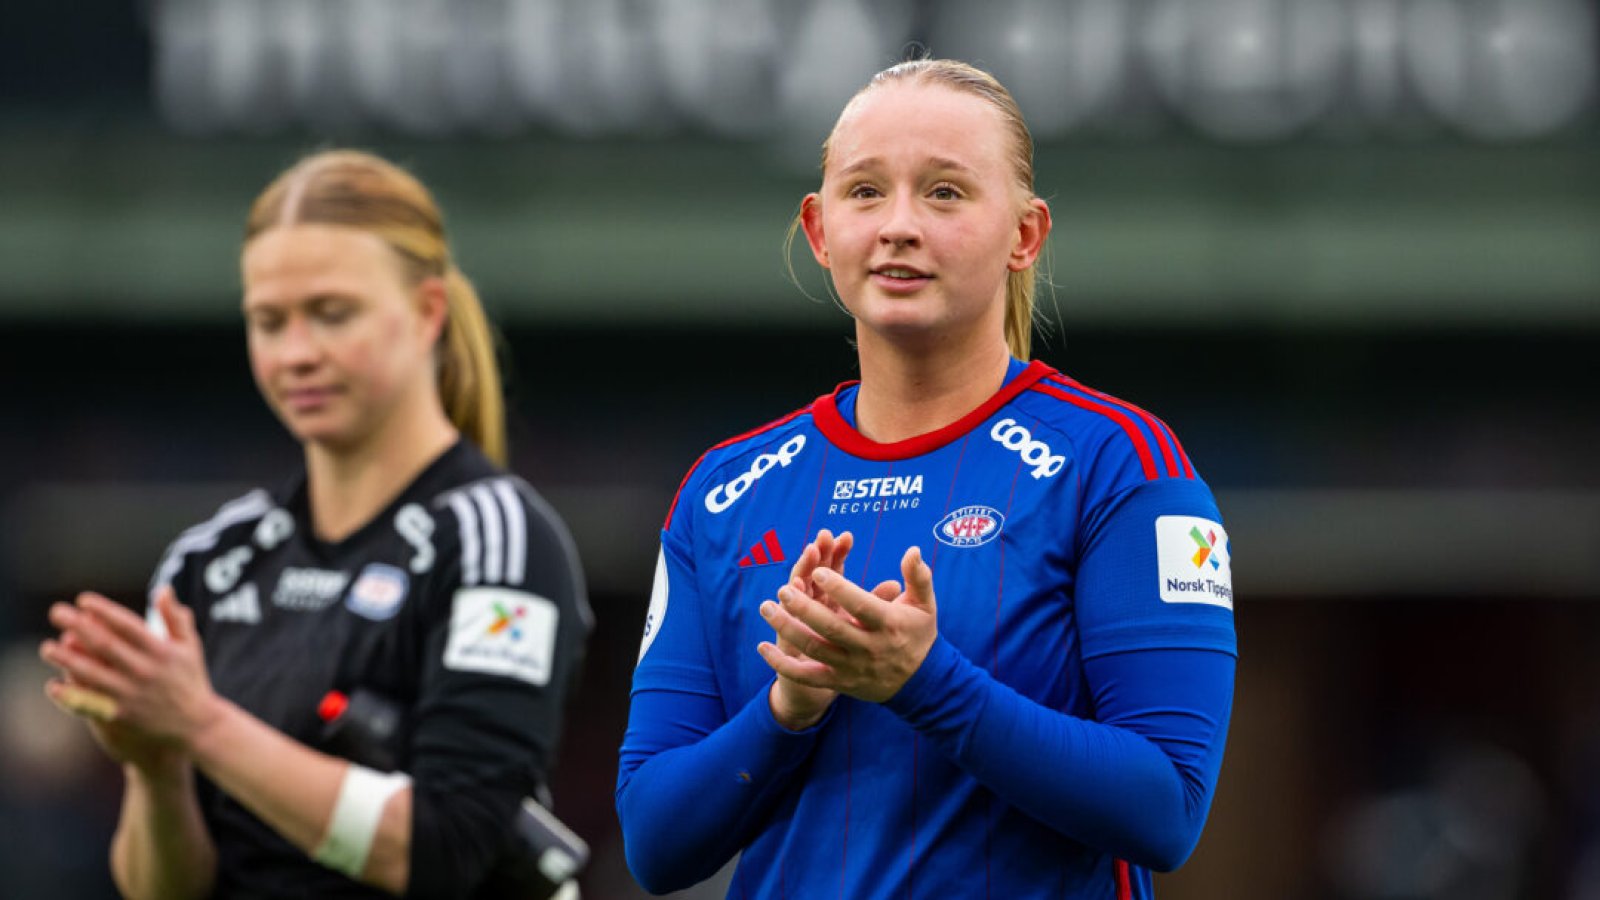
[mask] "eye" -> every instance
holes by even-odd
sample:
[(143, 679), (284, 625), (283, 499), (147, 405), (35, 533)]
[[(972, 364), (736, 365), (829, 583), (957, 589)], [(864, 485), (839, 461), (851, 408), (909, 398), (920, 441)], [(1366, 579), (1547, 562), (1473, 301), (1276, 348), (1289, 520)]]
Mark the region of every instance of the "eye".
[(263, 334), (273, 334), (281, 329), (284, 317), (276, 313), (263, 312), (246, 313), (247, 328), (252, 331)]
[(350, 319), (355, 314), (355, 304), (339, 298), (318, 303), (313, 309), (313, 314), (318, 321), (325, 324), (334, 325), (340, 324)]
[(938, 184), (929, 191), (929, 196), (933, 199), (941, 201), (953, 201), (963, 198), (961, 192), (954, 186), (947, 184)]
[(850, 188), (847, 194), (848, 197), (856, 199), (869, 199), (880, 197), (881, 193), (873, 185), (866, 183), (858, 183)]

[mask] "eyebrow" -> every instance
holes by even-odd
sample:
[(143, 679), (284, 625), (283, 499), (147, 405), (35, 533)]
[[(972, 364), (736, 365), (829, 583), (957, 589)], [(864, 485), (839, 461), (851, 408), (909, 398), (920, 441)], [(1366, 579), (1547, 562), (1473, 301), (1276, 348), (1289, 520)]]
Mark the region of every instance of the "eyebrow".
[[(975, 171), (969, 166), (951, 158), (935, 156), (928, 158), (925, 162), (936, 169), (954, 171), (968, 175), (976, 175)], [(882, 165), (882, 157), (868, 157), (856, 161), (840, 169), (838, 175), (847, 176)]]

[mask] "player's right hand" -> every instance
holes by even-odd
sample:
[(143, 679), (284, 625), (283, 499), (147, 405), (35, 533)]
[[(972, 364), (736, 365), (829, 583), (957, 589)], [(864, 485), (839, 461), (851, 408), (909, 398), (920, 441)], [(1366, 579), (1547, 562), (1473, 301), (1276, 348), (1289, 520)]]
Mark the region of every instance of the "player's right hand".
[[(837, 696), (835, 691), (803, 685), (779, 674), (769, 692), (769, 702), (775, 719), (789, 730), (801, 730), (816, 724)], [(807, 544), (791, 569), (789, 587), (807, 593), (820, 602), (832, 604), (830, 599), (814, 587), (811, 574), (821, 565), (840, 572), (853, 545), (853, 535), (847, 530), (836, 537), (827, 529), (821, 529), (813, 542)], [(801, 656), (801, 651), (788, 639), (777, 635), (776, 644), (779, 651), (790, 656)]]

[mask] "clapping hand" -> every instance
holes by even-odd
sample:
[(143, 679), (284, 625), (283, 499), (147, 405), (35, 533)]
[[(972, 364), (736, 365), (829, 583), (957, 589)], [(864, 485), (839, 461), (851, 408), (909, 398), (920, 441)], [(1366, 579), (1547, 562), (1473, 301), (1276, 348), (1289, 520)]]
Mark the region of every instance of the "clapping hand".
[(937, 638), (937, 619), (931, 569), (922, 559), (919, 547), (910, 547), (900, 561), (904, 584), (886, 580), (869, 591), (849, 581), (834, 567), (818, 565), (812, 568), (808, 585), (788, 584), (779, 591), (779, 603), (763, 602), (760, 612), (777, 633), (777, 643), (762, 643), (758, 650), (780, 679), (812, 690), (836, 692), (877, 703), (891, 698), (919, 668)]

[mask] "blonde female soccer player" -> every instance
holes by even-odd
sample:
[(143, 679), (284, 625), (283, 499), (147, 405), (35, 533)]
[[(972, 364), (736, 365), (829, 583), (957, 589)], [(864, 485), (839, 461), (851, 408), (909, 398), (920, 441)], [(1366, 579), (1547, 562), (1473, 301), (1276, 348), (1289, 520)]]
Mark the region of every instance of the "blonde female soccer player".
[(1035, 264), (1052, 226), (1048, 205), (1033, 193), (1032, 141), (1011, 95), (988, 74), (958, 62), (925, 59), (882, 71), (846, 105), (823, 149), (821, 189), (803, 199), (798, 226), (855, 322), (861, 380), (707, 452), (687, 474), (667, 519), (624, 741), (616, 800), (632, 872), (653, 892), (694, 884), (740, 853), (730, 896), (755, 898), (1150, 897), (1150, 871), (1178, 867), (1197, 843), (1220, 767), (1236, 662), (1229, 543), (1211, 494), (1170, 430), (1153, 416), (1028, 359)]
[[(309, 157), (274, 180), (251, 209), (242, 256), (243, 307), (252, 372), (268, 404), (304, 449), (304, 468), (280, 491), (251, 491), (177, 538), (154, 574), (147, 621), (92, 592), (50, 610), (61, 637), (44, 643), (41, 654), (63, 674), (47, 690), (65, 704), (92, 690), (107, 705), (85, 709), (102, 746), (125, 769), (126, 787), (111, 858), (116, 883), (128, 897), (464, 897), (479, 890), (505, 847), (518, 804), (546, 778), (558, 733), (562, 704), (590, 624), (580, 571), (563, 523), (526, 483), (504, 471), (503, 408), (487, 324), (475, 293), (451, 260), (436, 203), (414, 176), (370, 154), (334, 150)], [(322, 719), (340, 713), (323, 698), (359, 690), (387, 697), (404, 713), (382, 750), (399, 768), (385, 771), (337, 756)]]

